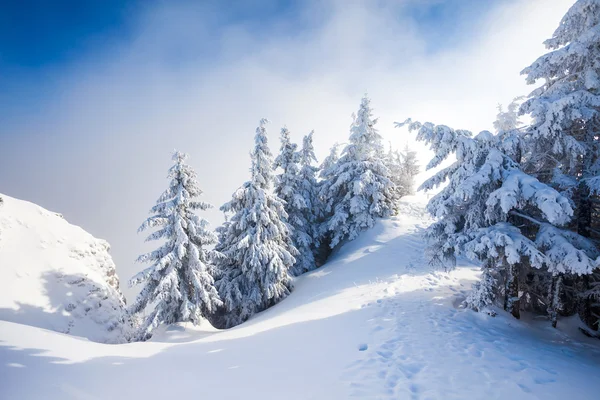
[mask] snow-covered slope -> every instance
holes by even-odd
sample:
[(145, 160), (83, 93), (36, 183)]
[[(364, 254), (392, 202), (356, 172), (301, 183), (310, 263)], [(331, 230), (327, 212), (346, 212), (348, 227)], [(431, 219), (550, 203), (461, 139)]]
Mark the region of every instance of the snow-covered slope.
[(0, 194), (3, 199), (0, 209), (0, 320), (29, 325), (89, 338), (90, 340), (114, 343), (123, 342), (128, 334), (123, 296), (119, 290), (119, 283), (114, 264), (108, 252), (109, 247), (107, 242), (95, 238), (79, 227), (69, 224), (61, 215), (46, 210), (34, 204)]
[(595, 342), (565, 330), (570, 325), (560, 320), (561, 330), (552, 329), (546, 321), (518, 321), (501, 313), (494, 318), (456, 307), (478, 274), (475, 266), (464, 264), (450, 274), (431, 271), (423, 259), (424, 243), (420, 236), (420, 227), (427, 223), (420, 206), (405, 203), (400, 217), (379, 222), (376, 227), (342, 248), (325, 267), (297, 279), (295, 291), (284, 301), (237, 327), (226, 331), (175, 325), (157, 333), (150, 342), (109, 346), (26, 326), (0, 321), (0, 399), (161, 399), (165, 398), (248, 399), (515, 399), (597, 399), (600, 392), (600, 352)]

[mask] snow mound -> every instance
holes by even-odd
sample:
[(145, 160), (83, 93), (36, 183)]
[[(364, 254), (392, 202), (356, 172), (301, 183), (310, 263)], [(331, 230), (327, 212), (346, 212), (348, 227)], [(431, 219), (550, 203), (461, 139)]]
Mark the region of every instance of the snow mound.
[(79, 227), (70, 224), (59, 214), (51, 212), (31, 203), (0, 194), (3, 200), (0, 204), (0, 319), (84, 337), (94, 341), (113, 343), (125, 342), (128, 338), (130, 325), (114, 264), (108, 252), (110, 247), (106, 241), (95, 238)]

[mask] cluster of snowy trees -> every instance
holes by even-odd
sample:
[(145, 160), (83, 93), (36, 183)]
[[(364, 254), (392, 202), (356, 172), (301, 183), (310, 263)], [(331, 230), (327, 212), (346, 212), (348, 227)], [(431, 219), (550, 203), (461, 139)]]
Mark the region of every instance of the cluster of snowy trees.
[[(426, 190), (448, 183), (428, 204), (428, 210), (437, 220), (427, 231), (431, 261), (452, 267), (458, 255), (483, 262), (483, 275), (466, 302), (473, 310), (488, 310), (498, 304), (518, 318), (522, 309), (547, 314), (555, 327), (558, 316), (578, 314), (591, 330), (597, 330), (600, 317), (600, 13), (600, 0), (579, 0), (569, 10), (552, 36), (545, 44), (550, 51), (522, 71), (530, 85), (543, 79), (543, 83), (520, 104), (516, 101), (498, 115), (495, 134), (485, 131), (473, 136), (469, 131), (406, 120), (409, 130), (417, 131), (417, 139), (430, 145), (435, 154), (426, 168), (434, 168), (454, 155), (456, 161), (440, 171), (420, 187)], [(531, 117), (531, 125), (520, 127), (519, 118), (522, 114)]]
[(241, 323), (254, 314), (274, 305), (286, 297), (293, 288), (293, 278), (323, 264), (332, 250), (345, 241), (354, 239), (360, 232), (373, 226), (377, 218), (396, 214), (398, 199), (412, 192), (414, 176), (418, 173), (415, 154), (408, 149), (401, 153), (390, 149), (386, 154), (380, 134), (376, 130), (369, 99), (364, 97), (351, 126), (349, 141), (339, 154), (337, 143), (319, 168), (313, 146), (313, 131), (304, 137), (300, 149), (291, 139), (289, 130), (285, 127), (280, 132), (281, 145), (279, 154), (274, 160), (268, 145), (266, 119), (262, 119), (256, 131), (254, 148), (251, 154), (251, 176), (220, 209), (226, 214), (225, 223), (214, 232), (209, 229), (207, 221), (195, 214), (212, 206), (197, 199), (201, 194), (196, 174), (186, 162), (187, 156), (179, 151), (173, 155), (174, 164), (169, 171), (170, 184), (151, 210), (151, 215), (138, 230), (154, 229), (146, 240), (160, 240), (164, 242), (158, 249), (139, 257), (137, 261), (151, 265), (130, 279), (130, 285), (144, 285), (130, 311), (139, 319), (139, 340), (147, 340), (158, 325), (189, 321), (196, 324), (205, 319), (220, 328), (228, 328)]

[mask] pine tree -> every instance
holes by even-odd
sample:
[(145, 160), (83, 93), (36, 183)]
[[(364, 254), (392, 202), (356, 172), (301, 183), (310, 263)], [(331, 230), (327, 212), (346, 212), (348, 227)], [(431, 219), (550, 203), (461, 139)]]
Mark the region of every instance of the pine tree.
[(315, 256), (319, 249), (318, 216), (319, 212), (318, 187), (316, 176), (318, 170), (313, 164), (317, 159), (314, 152), (313, 141), (314, 130), (307, 135), (303, 137), (303, 144), (298, 154), (300, 163), (300, 170), (298, 176), (297, 194), (302, 200), (304, 206), (297, 215), (298, 223), (293, 225), (294, 229), (293, 241), (299, 252), (296, 263), (294, 267), (294, 274), (298, 275), (311, 270), (317, 266)]
[(417, 159), (416, 152), (411, 150), (407, 144), (402, 152), (393, 149), (390, 142), (388, 151), (384, 158), (385, 164), (389, 172), (389, 177), (393, 183), (395, 188), (395, 197), (399, 199), (405, 196), (414, 194), (414, 181), (415, 177), (419, 172), (419, 167)]
[(399, 166), (399, 179), (397, 185), (401, 188), (400, 197), (415, 194), (414, 185), (415, 176), (419, 173), (420, 169), (417, 158), (417, 153), (411, 149), (407, 144), (402, 153), (397, 153), (397, 157)]
[(404, 174), (402, 168), (402, 156), (397, 150), (393, 150), (391, 143), (389, 143), (389, 148), (387, 153), (383, 159), (389, 173), (389, 179), (393, 182), (395, 191), (395, 195), (398, 199), (407, 194), (407, 191), (404, 186)]
[(496, 119), (493, 124), (494, 128), (495, 128), (497, 133), (502, 132), (509, 132), (519, 128), (522, 124), (519, 119), (519, 101), (522, 100), (522, 97), (517, 97), (508, 105), (507, 110), (504, 110), (502, 105), (500, 104), (497, 106), (498, 112)]
[(283, 202), (271, 192), (273, 180), (273, 160), (268, 144), (265, 126), (268, 121), (262, 118), (256, 132), (254, 149), (252, 153), (251, 179), (234, 192), (231, 201), (222, 206), (221, 210), (231, 216), (219, 232), (220, 242), (216, 248), (226, 256), (226, 260), (221, 262), (217, 286), (224, 303), (224, 309), (212, 319), (216, 326), (223, 327), (231, 327), (244, 321), (254, 314), (275, 304), (287, 296), (293, 288), (289, 271), (294, 265), (297, 252), (291, 240), (289, 227), (285, 221), (288, 217), (285, 211)]
[(494, 269), (487, 267), (483, 269), (481, 280), (473, 284), (473, 288), (465, 300), (465, 304), (472, 309), (479, 312), (486, 312), (493, 316), (495, 313), (492, 309), (495, 303), (497, 294), (496, 293), (497, 280), (493, 277)]
[[(598, 61), (600, 57), (600, 32), (598, 28), (600, 21), (600, 0), (579, 0), (569, 9), (551, 38), (544, 43), (550, 51), (522, 71), (530, 85), (542, 80), (544, 84), (532, 92), (522, 106), (520, 112), (531, 116), (533, 123), (527, 131), (528, 150), (524, 157), (525, 170), (542, 181), (550, 184), (571, 200), (575, 207), (575, 217), (571, 226), (572, 230), (583, 237), (592, 239), (598, 244), (600, 240), (600, 83)], [(592, 310), (593, 298), (600, 299), (600, 271), (596, 270), (593, 275), (580, 278), (566, 276), (559, 281), (572, 286), (570, 293), (578, 291), (582, 301), (580, 316), (591, 327), (597, 330), (599, 308)], [(599, 248), (597, 244), (594, 251), (588, 251), (589, 255), (597, 254)]]
[[(281, 199), (285, 201), (284, 208), (288, 216), (287, 221), (292, 229), (292, 242), (299, 252), (296, 258), (296, 263), (290, 272), (296, 276), (315, 268), (315, 263), (313, 251), (313, 237), (314, 222), (312, 206), (313, 202), (310, 178), (310, 156), (314, 157), (314, 151), (312, 147), (312, 133), (310, 141), (310, 149), (297, 150), (297, 144), (291, 143), (289, 130), (284, 127), (281, 131), (281, 144), (280, 153), (275, 160), (274, 167), (282, 168), (282, 173), (276, 177), (275, 192)], [(302, 170), (299, 164), (303, 161)]]
[[(333, 199), (339, 197), (336, 193), (332, 193), (332, 189), (331, 187), (335, 181), (337, 164), (339, 159), (339, 150), (340, 144), (336, 143), (330, 148), (330, 154), (324, 159), (319, 168), (319, 181), (318, 196), (320, 205), (319, 212), (319, 219), (326, 220), (333, 215)], [(326, 233), (329, 231), (325, 230), (326, 231), (321, 233)]]
[(330, 148), (330, 153), (323, 161), (319, 167), (319, 178), (317, 192), (317, 205), (315, 209), (317, 220), (316, 232), (319, 245), (316, 254), (316, 262), (320, 265), (324, 264), (329, 256), (332, 250), (330, 246), (332, 235), (326, 223), (333, 215), (334, 205), (334, 200), (340, 197), (339, 192), (341, 187), (337, 187), (335, 190), (331, 187), (335, 182), (336, 177), (335, 173), (339, 156), (338, 150), (341, 145), (336, 143)]
[(326, 184), (327, 193), (321, 193), (325, 200), (326, 210), (331, 210), (331, 216), (323, 223), (321, 231), (329, 235), (330, 239), (329, 246), (333, 248), (344, 240), (352, 240), (362, 231), (374, 226), (376, 218), (393, 215), (397, 210), (397, 200), (396, 191), (393, 183), (389, 177), (390, 173), (384, 162), (384, 152), (381, 137), (375, 128), (376, 119), (372, 119), (372, 112), (369, 98), (363, 97), (359, 110), (351, 126), (350, 143), (346, 146), (331, 175), (331, 181)]
[[(571, 220), (573, 213), (569, 200), (551, 187), (524, 173), (514, 157), (523, 152), (518, 147), (523, 144), (516, 130), (493, 135), (485, 130), (473, 138), (470, 132), (437, 125), (414, 123), (408, 120), (409, 129), (418, 131), (417, 139), (428, 143), (435, 154), (427, 169), (435, 168), (452, 154), (456, 155), (456, 162), (439, 172), (421, 186), (425, 191), (448, 181), (448, 185), (428, 202), (428, 211), (439, 220), (428, 228), (426, 236), (430, 241), (430, 254), (433, 262), (452, 267), (458, 254), (483, 263), (485, 280), (475, 290), (481, 294), (472, 296), (472, 308), (480, 309), (482, 303), (488, 304), (492, 275), (497, 283), (494, 297), (501, 297), (504, 308), (518, 318), (520, 314), (522, 296), (532, 293), (525, 279), (529, 272), (539, 270), (556, 280), (559, 274), (567, 273), (581, 275), (590, 274), (596, 262), (588, 251), (589, 243), (561, 227)], [(550, 303), (557, 305), (557, 299), (550, 299)]]
[(280, 152), (274, 162), (274, 168), (281, 168), (282, 173), (275, 178), (275, 192), (277, 196), (286, 202), (286, 210), (289, 215), (289, 210), (294, 209), (300, 209), (305, 207), (300, 197), (296, 195), (298, 183), (299, 167), (299, 154), (297, 151), (297, 144), (291, 142), (289, 130), (285, 127), (281, 129), (280, 138), (281, 143)]
[(144, 286), (131, 308), (132, 314), (140, 314), (149, 306), (154, 306), (153, 310), (141, 325), (140, 340), (146, 340), (151, 336), (154, 329), (161, 323), (167, 324), (189, 321), (196, 324), (213, 312), (222, 304), (215, 287), (212, 275), (214, 267), (211, 261), (211, 252), (206, 248), (216, 243), (216, 235), (208, 229), (208, 222), (196, 215), (193, 211), (209, 209), (210, 205), (196, 199), (202, 194), (197, 181), (195, 171), (186, 163), (187, 155), (176, 151), (173, 156), (174, 165), (170, 168), (168, 176), (171, 180), (168, 188), (159, 198), (150, 211), (152, 215), (139, 228), (139, 232), (154, 228), (159, 228), (148, 236), (147, 241), (163, 239), (167, 241), (156, 250), (140, 256), (137, 261), (141, 263), (151, 263), (151, 266), (136, 274), (130, 281), (130, 286), (143, 283)]

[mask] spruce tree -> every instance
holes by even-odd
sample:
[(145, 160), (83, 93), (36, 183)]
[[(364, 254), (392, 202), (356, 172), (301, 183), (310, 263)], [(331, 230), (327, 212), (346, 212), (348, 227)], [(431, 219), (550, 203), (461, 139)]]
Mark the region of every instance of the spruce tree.
[[(319, 167), (318, 197), (320, 206), (319, 211), (319, 218), (326, 221), (333, 213), (333, 199), (338, 197), (337, 193), (332, 193), (332, 189), (331, 187), (335, 181), (336, 176), (335, 173), (339, 157), (339, 143), (335, 143), (330, 149), (330, 153), (323, 161)], [(328, 232), (325, 228), (324, 234)]]
[(217, 286), (225, 307), (213, 319), (218, 327), (231, 327), (244, 321), (254, 314), (268, 308), (286, 297), (292, 289), (292, 282), (289, 272), (296, 260), (297, 251), (292, 242), (290, 229), (285, 221), (288, 217), (284, 209), (284, 203), (272, 192), (273, 178), (273, 160), (268, 144), (265, 126), (268, 121), (262, 118), (256, 132), (254, 149), (251, 154), (251, 179), (234, 192), (231, 201), (222, 206), (221, 210), (230, 216), (220, 232), (220, 242), (216, 248), (227, 257), (219, 265), (220, 271)]
[(323, 194), (326, 205), (326, 209), (330, 209), (331, 215), (323, 224), (321, 229), (330, 237), (329, 247), (333, 248), (344, 240), (353, 240), (362, 231), (374, 226), (376, 218), (393, 215), (397, 210), (397, 197), (394, 184), (389, 177), (390, 173), (384, 161), (384, 151), (381, 137), (374, 126), (378, 120), (373, 119), (369, 98), (365, 96), (362, 100), (359, 110), (351, 126), (350, 143), (346, 146), (331, 175), (331, 179), (326, 188), (327, 192)]
[(396, 158), (398, 159), (399, 169), (399, 178), (397, 185), (400, 189), (400, 197), (408, 195), (412, 195), (415, 193), (414, 186), (415, 176), (419, 173), (420, 167), (417, 158), (417, 153), (413, 150), (407, 144), (404, 149), (404, 151), (400, 153), (396, 152)]
[[(289, 130), (284, 126), (280, 133), (281, 144), (280, 153), (275, 160), (274, 167), (279, 167), (283, 172), (276, 177), (275, 184), (275, 194), (284, 201), (284, 208), (287, 214), (287, 219), (292, 231), (292, 242), (299, 252), (296, 258), (296, 263), (290, 272), (296, 276), (315, 268), (313, 249), (312, 214), (313, 210), (311, 209), (312, 201), (310, 193), (305, 193), (308, 183), (303, 181), (308, 176), (301, 176), (301, 173), (309, 173), (307, 169), (300, 170), (300, 161), (304, 153), (297, 151), (297, 145), (291, 142)], [(305, 157), (310, 155), (304, 154)]]
[[(469, 307), (480, 310), (488, 307), (493, 299), (518, 318), (524, 301), (539, 295), (526, 280), (531, 272), (540, 271), (553, 282), (559, 274), (590, 274), (597, 262), (588, 251), (588, 243), (562, 228), (573, 218), (573, 210), (568, 198), (546, 184), (523, 172), (517, 158), (523, 153), (523, 143), (517, 130), (492, 134), (484, 130), (473, 138), (471, 132), (428, 123), (422, 124), (408, 120), (409, 129), (418, 131), (417, 139), (429, 144), (435, 155), (426, 168), (436, 168), (453, 153), (457, 160), (423, 183), (421, 189), (429, 190), (444, 183), (449, 182), (428, 204), (428, 211), (438, 220), (427, 229), (426, 236), (430, 242), (429, 255), (434, 263), (452, 267), (458, 254), (482, 262), (484, 270), (483, 279), (469, 298)], [(546, 303), (550, 312), (558, 307), (559, 299), (543, 296), (537, 299)]]
[(405, 188), (404, 175), (402, 169), (402, 156), (397, 150), (393, 150), (391, 143), (389, 143), (389, 148), (387, 153), (384, 158), (384, 162), (389, 172), (389, 176), (390, 180), (394, 183), (395, 195), (398, 199), (407, 194), (407, 190)]
[(519, 118), (519, 101), (522, 100), (522, 97), (516, 97), (509, 105), (505, 111), (503, 107), (500, 103), (497, 107), (498, 111), (496, 116), (496, 120), (494, 121), (493, 125), (497, 133), (502, 132), (509, 132), (519, 128), (522, 124)]
[(300, 165), (300, 170), (298, 176), (297, 194), (302, 200), (304, 206), (297, 215), (297, 217), (300, 223), (293, 225), (294, 229), (294, 242), (299, 252), (294, 269), (295, 274), (298, 275), (313, 269), (317, 266), (315, 256), (318, 252), (319, 242), (318, 235), (318, 217), (320, 205), (318, 199), (318, 184), (316, 178), (318, 169), (312, 164), (317, 162), (313, 145), (313, 137), (314, 131), (312, 131), (303, 138), (303, 144), (298, 154)]
[[(522, 71), (530, 85), (542, 80), (543, 84), (531, 93), (520, 109), (521, 113), (529, 115), (534, 120), (526, 132), (528, 150), (524, 156), (525, 170), (558, 190), (575, 205), (575, 217), (569, 228), (576, 234), (595, 241), (596, 245), (588, 248), (587, 254), (592, 256), (598, 253), (598, 244), (600, 239), (600, 70), (598, 63), (600, 56), (600, 32), (598, 28), (600, 21), (600, 0), (579, 0), (570, 8), (553, 34), (544, 44), (550, 50)], [(572, 299), (579, 304), (581, 318), (593, 329), (598, 329), (599, 307), (593, 305), (600, 296), (600, 273), (597, 269), (593, 274), (580, 277), (567, 275), (560, 279), (559, 286), (563, 283), (569, 286), (568, 293), (579, 293), (580, 300)]]
[(315, 209), (317, 216), (317, 223), (316, 232), (319, 245), (316, 254), (316, 262), (320, 265), (326, 262), (332, 250), (330, 246), (332, 233), (330, 232), (326, 223), (333, 216), (334, 202), (339, 196), (340, 186), (333, 190), (332, 185), (334, 184), (336, 176), (335, 174), (337, 163), (339, 159), (339, 143), (335, 143), (330, 149), (330, 153), (323, 161), (319, 167), (319, 178), (317, 192), (317, 205)]
[(301, 198), (297, 196), (297, 192), (299, 169), (299, 155), (297, 151), (297, 144), (291, 142), (290, 133), (287, 127), (281, 128), (280, 139), (281, 143), (280, 152), (274, 162), (274, 168), (281, 168), (282, 173), (276, 176), (274, 188), (277, 196), (286, 202), (286, 213), (292, 210), (300, 209), (305, 206)]
[(145, 284), (131, 308), (132, 314), (141, 314), (147, 307), (152, 306), (153, 310), (141, 324), (139, 338), (145, 340), (151, 337), (153, 330), (161, 323), (191, 322), (197, 324), (217, 309), (222, 303), (214, 286), (213, 273), (214, 267), (211, 261), (211, 252), (206, 248), (216, 243), (216, 235), (208, 229), (208, 222), (195, 214), (196, 210), (204, 211), (212, 206), (196, 199), (202, 194), (198, 184), (195, 171), (186, 163), (187, 155), (176, 151), (173, 156), (174, 165), (169, 169), (170, 184), (150, 210), (151, 216), (139, 228), (139, 233), (148, 229), (159, 228), (147, 237), (147, 241), (164, 239), (165, 243), (156, 250), (140, 256), (137, 261), (141, 263), (151, 263), (151, 266), (136, 274), (130, 281), (130, 286)]

